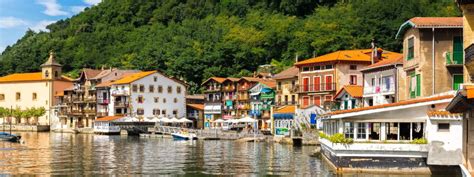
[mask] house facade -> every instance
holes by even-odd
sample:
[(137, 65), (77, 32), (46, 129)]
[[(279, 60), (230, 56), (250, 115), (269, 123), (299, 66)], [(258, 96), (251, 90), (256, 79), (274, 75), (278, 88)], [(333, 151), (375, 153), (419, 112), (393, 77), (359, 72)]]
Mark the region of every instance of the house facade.
[(271, 80), (267, 80), (265, 81), (261, 81), (249, 90), (250, 96), (250, 111), (249, 115), (253, 118), (257, 119), (260, 130), (268, 129), (270, 127), (268, 122), (271, 117), (271, 108), (275, 102), (275, 91), (276, 85), (275, 81)]
[(405, 83), (406, 87), (404, 91), (408, 93), (399, 99), (404, 100), (420, 97), (424, 97), (453, 90), (457, 90), (464, 81), (463, 70), (463, 21), (462, 17), (414, 17), (401, 25), (396, 37), (403, 39), (403, 69), (407, 78)]
[(363, 90), (363, 86), (355, 85), (347, 85), (342, 88), (337, 92), (335, 96), (336, 106), (336, 110), (342, 110), (353, 109), (358, 108), (363, 106), (362, 100)]
[(382, 60), (363, 69), (361, 71), (363, 74), (363, 106), (371, 106), (390, 103), (394, 103), (399, 101), (401, 96), (402, 98), (406, 97), (405, 86), (406, 73), (403, 69), (403, 58), (402, 57), (398, 58), (394, 58)]
[(276, 82), (277, 83), (276, 88), (276, 101), (275, 105), (278, 106), (296, 105), (298, 101), (298, 74), (299, 70), (297, 67), (293, 66), (275, 75), (273, 78)]
[[(315, 105), (325, 107), (329, 109), (335, 106), (332, 102), (337, 91), (346, 85), (362, 85), (362, 74), (359, 70), (364, 68), (371, 64), (375, 60), (372, 49), (365, 49), (361, 50), (342, 50), (302, 61), (296, 63), (295, 66), (299, 68), (298, 82), (299, 86), (298, 92), (299, 104), (303, 108), (311, 105)], [(379, 59), (387, 59), (395, 57), (399, 57), (400, 54), (387, 51), (383, 51)]]
[(237, 83), (237, 93), (236, 110), (237, 114), (236, 116), (237, 118), (241, 118), (247, 116), (249, 116), (251, 108), (250, 101), (251, 97), (250, 96), (249, 90), (256, 85), (259, 81), (264, 80), (262, 79), (250, 77), (242, 77)]
[(26, 118), (15, 120), (2, 120), (2, 123), (10, 122), (13, 124), (24, 124), (45, 125), (49, 126), (54, 122), (59, 120), (53, 120), (53, 117), (57, 114), (53, 108), (57, 103), (58, 101), (54, 96), (63, 94), (64, 89), (72, 86), (72, 80), (62, 75), (61, 65), (56, 62), (56, 58), (54, 52), (50, 52), (49, 57), (45, 63), (41, 65), (41, 72), (27, 73), (21, 73), (11, 74), (0, 78), (0, 107), (11, 109), (14, 109), (18, 108), (22, 110), (29, 108), (43, 108), (47, 111), (45, 114), (37, 119), (26, 119)]
[(213, 121), (221, 118), (222, 116), (222, 83), (224, 82), (225, 78), (217, 77), (212, 77), (203, 82), (202, 86), (204, 87), (204, 93), (205, 97), (204, 104), (204, 118), (205, 116), (204, 127), (206, 128), (210, 128), (212, 124)]
[(222, 91), (223, 99), (223, 109), (222, 118), (225, 119), (230, 119), (234, 118), (237, 114), (237, 105), (236, 107), (237, 101), (237, 86), (239, 79), (237, 78), (227, 78), (223, 81), (222, 85), (223, 85)]
[(135, 117), (142, 120), (142, 119), (150, 117), (173, 117), (180, 118), (186, 116), (186, 95), (187, 85), (181, 81), (168, 77), (161, 73), (156, 71), (147, 71), (133, 74), (124, 77), (116, 81), (112, 82), (110, 89), (111, 94), (109, 108), (109, 116), (124, 116)]

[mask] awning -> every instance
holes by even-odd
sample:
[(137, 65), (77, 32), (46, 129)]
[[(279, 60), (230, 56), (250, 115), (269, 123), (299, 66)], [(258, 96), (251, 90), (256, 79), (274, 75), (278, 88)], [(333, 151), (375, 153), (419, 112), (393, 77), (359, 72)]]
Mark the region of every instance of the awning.
[(282, 113), (277, 113), (273, 115), (274, 119), (292, 119), (294, 118), (294, 114)]

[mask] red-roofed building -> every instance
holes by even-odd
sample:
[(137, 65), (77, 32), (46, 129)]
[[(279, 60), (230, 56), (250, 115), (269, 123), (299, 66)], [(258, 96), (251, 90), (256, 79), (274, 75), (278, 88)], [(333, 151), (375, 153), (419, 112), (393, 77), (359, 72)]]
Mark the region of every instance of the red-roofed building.
[(463, 26), (462, 17), (414, 17), (401, 25), (395, 37), (403, 39), (403, 69), (407, 78), (405, 82), (406, 88), (399, 88), (400, 96), (399, 100), (403, 100), (429, 96), (453, 90), (457, 90), (462, 82), (464, 82), (463, 73), (464, 49), (463, 44)]
[(337, 92), (335, 96), (336, 103), (336, 107), (335, 109), (341, 110), (354, 109), (362, 106), (363, 87), (364, 86), (354, 85), (346, 85)]

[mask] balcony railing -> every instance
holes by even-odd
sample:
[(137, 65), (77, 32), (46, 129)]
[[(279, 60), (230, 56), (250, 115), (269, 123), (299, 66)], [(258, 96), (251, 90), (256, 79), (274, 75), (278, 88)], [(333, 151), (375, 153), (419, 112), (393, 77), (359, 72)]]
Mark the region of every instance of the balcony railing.
[(114, 102), (114, 107), (128, 107), (128, 103), (121, 101), (118, 101)]
[(331, 91), (335, 91), (335, 83), (322, 83), (320, 84), (315, 84), (303, 85), (299, 88), (299, 92), (301, 93), (308, 92), (318, 92)]
[(223, 89), (223, 91), (230, 92), (234, 91), (235, 89), (235, 87), (233, 86), (224, 86)]
[(248, 100), (249, 98), (249, 96), (245, 95), (239, 95), (237, 98), (237, 100)]
[(97, 117), (103, 117), (108, 116), (108, 112), (97, 112)]
[(393, 84), (389, 84), (391, 85), (373, 86), (366, 86), (364, 89), (364, 94), (368, 94), (385, 93), (391, 93), (395, 92), (395, 85)]
[(469, 47), (465, 48), (465, 62), (468, 63), (473, 62), (474, 60), (474, 43), (472, 43)]
[(96, 102), (96, 97), (94, 96), (88, 96), (90, 97), (86, 97), (85, 100), (85, 101), (90, 102)]
[(206, 92), (216, 92), (221, 91), (221, 87), (217, 86), (209, 86), (211, 87), (207, 87)]
[(127, 91), (125, 90), (113, 90), (111, 94), (114, 96), (122, 96), (129, 95)]
[(108, 104), (111, 102), (107, 99), (99, 99), (96, 101), (100, 104)]
[(281, 102), (277, 102), (276, 104), (277, 106), (290, 105), (295, 105), (298, 103), (295, 101), (285, 101)]
[(463, 64), (463, 51), (456, 51), (452, 52), (447, 52), (445, 57), (446, 59), (446, 66), (462, 66)]
[(238, 86), (238, 90), (241, 91), (246, 91), (246, 90), (250, 89), (250, 86), (246, 85), (242, 85), (244, 86)]

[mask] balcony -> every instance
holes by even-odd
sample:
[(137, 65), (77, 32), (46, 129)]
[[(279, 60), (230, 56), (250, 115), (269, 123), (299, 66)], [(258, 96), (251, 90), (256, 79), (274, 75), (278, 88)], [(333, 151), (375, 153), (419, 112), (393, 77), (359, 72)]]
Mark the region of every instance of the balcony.
[(238, 101), (244, 101), (249, 100), (249, 96), (247, 95), (239, 95), (237, 98)]
[(121, 101), (118, 101), (114, 102), (114, 107), (121, 108), (123, 108), (128, 107), (128, 103)]
[(84, 102), (84, 98), (82, 97), (73, 97), (72, 101), (74, 102), (72, 103), (83, 103)]
[(86, 97), (85, 100), (87, 102), (96, 102), (96, 97), (94, 96), (88, 96), (90, 97)]
[(187, 117), (192, 118), (199, 118), (199, 114), (196, 112), (194, 113), (189, 113), (188, 112)]
[(320, 83), (322, 84), (318, 84), (302, 85), (299, 89), (299, 93), (316, 92), (320, 92), (335, 91), (336, 87), (335, 88), (335, 83)]
[(395, 85), (393, 84), (389, 84), (391, 85), (373, 86), (368, 86), (364, 87), (364, 95), (373, 94), (391, 94), (395, 93)]
[(97, 112), (96, 116), (97, 114), (97, 117), (103, 117), (108, 116), (108, 112)]
[(225, 96), (224, 99), (227, 100), (235, 100), (236, 96)]
[(445, 57), (446, 59), (446, 67), (462, 67), (463, 65), (463, 52), (461, 51), (455, 51), (453, 52), (447, 52)]
[(99, 99), (97, 100), (98, 104), (104, 104), (105, 105), (110, 103), (110, 100), (106, 99)]
[(221, 87), (219, 86), (209, 86), (211, 87), (206, 87), (208, 88), (204, 91), (207, 92), (220, 92), (221, 91)]
[(96, 114), (96, 110), (94, 109), (84, 109), (84, 111), (82, 111), (86, 114)]
[(70, 114), (75, 115), (83, 115), (84, 111), (83, 113), (83, 110), (75, 109), (76, 110), (72, 110), (71, 109)]
[(224, 86), (223, 89), (224, 92), (231, 92), (235, 91), (235, 87), (233, 86)]
[(465, 48), (465, 61), (466, 63), (470, 63), (474, 61), (474, 43), (472, 43), (469, 47)]
[(250, 105), (238, 105), (237, 108), (239, 110), (250, 110), (251, 109)]
[(277, 102), (276, 105), (278, 106), (291, 105), (295, 105), (298, 103), (295, 101), (285, 101), (281, 102)]
[(129, 95), (127, 91), (125, 90), (113, 90), (111, 94), (111, 95), (116, 96), (128, 96)]
[(238, 87), (238, 91), (246, 91), (251, 88), (250, 87), (249, 85), (248, 85), (243, 85)]

